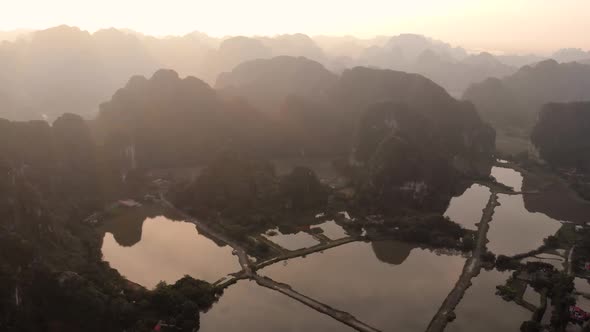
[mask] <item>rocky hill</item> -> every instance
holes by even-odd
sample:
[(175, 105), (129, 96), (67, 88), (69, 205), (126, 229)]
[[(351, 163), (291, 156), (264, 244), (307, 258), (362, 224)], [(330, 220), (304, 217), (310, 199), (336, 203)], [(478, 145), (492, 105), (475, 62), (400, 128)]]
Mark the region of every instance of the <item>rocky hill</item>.
[(466, 90), (463, 98), (472, 101), (476, 106), (482, 117), (499, 127), (512, 125), (516, 127), (532, 127), (541, 106), (549, 102), (565, 102), (590, 100), (590, 66), (574, 62), (570, 63), (559, 63), (554, 60), (546, 60), (535, 65), (524, 67), (514, 74), (502, 79), (489, 79), (473, 85)]
[(363, 206), (377, 206), (378, 210), (393, 212), (401, 206), (430, 210), (444, 209), (456, 189), (455, 185), (462, 179), (474, 178), (487, 176), (491, 167), (495, 135), (494, 130), (479, 118), (472, 104), (455, 100), (434, 83), (418, 75), (392, 71), (382, 71), (363, 68), (356, 68), (343, 74), (337, 93), (342, 104), (361, 114), (357, 132), (353, 158), (361, 168), (360, 193)]
[(577, 169), (580, 171), (590, 173), (590, 102), (574, 102), (572, 103), (550, 103), (545, 105), (540, 112), (538, 116), (538, 120), (532, 132), (531, 139), (533, 143), (537, 148), (541, 157), (553, 166), (560, 167)]
[[(122, 155), (132, 149), (135, 167), (144, 168), (196, 165), (211, 160), (219, 153), (228, 149), (246, 152), (263, 159), (299, 156), (316, 156), (326, 158), (351, 158), (351, 165), (360, 169), (363, 176), (358, 179), (360, 191), (373, 202), (385, 202), (395, 196), (400, 204), (418, 208), (422, 206), (442, 207), (455, 191), (454, 184), (458, 181), (488, 176), (494, 153), (494, 131), (482, 121), (471, 103), (454, 99), (442, 87), (417, 74), (357, 67), (338, 76), (328, 71), (318, 63), (302, 58), (279, 57), (271, 59), (247, 62), (220, 80), (219, 85), (225, 87), (220, 93), (196, 78), (180, 78), (174, 71), (160, 70), (151, 78), (135, 77), (108, 102), (101, 105), (101, 112), (95, 123), (113, 155)], [(271, 113), (270, 105), (277, 105), (278, 109)], [(424, 188), (425, 196), (414, 194)]]
[(275, 58), (249, 61), (242, 63), (229, 72), (220, 74), (214, 87), (226, 95), (245, 97), (258, 109), (269, 112), (278, 112), (287, 96), (296, 96), (315, 101), (324, 101), (328, 91), (337, 80), (337, 76), (328, 70), (319, 63), (303, 57), (280, 56)]

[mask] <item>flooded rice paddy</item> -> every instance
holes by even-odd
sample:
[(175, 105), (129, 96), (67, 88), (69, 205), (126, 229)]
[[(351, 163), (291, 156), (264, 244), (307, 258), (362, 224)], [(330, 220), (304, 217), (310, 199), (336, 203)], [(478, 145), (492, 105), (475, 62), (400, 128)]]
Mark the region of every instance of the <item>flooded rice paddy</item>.
[(287, 283), (298, 292), (339, 309), (350, 313), (363, 322), (380, 329), (387, 330), (392, 327), (405, 331), (424, 331), (429, 321), (452, 288), (460, 275), (465, 259), (460, 256), (439, 255), (429, 250), (417, 248), (402, 242), (390, 241), (381, 241), (372, 243), (356, 242), (302, 258), (291, 259), (283, 264), (276, 264), (263, 269), (260, 273), (282, 283)]
[[(257, 273), (289, 286), (296, 292), (341, 311), (347, 312), (359, 320), (382, 331), (424, 331), (458, 281), (468, 257), (457, 254), (445, 254), (404, 242), (389, 240), (369, 242), (356, 241), (303, 256), (281, 261), (261, 269)], [(202, 235), (194, 224), (159, 216), (129, 221), (119, 220), (106, 226), (102, 250), (104, 260), (133, 282), (152, 288), (161, 280), (172, 283), (187, 274), (195, 278), (213, 282), (241, 268), (231, 248)], [(241, 280), (227, 288), (216, 304), (208, 312), (201, 314), (201, 331), (353, 331), (349, 327), (336, 320), (276, 291), (262, 287), (250, 280)], [(507, 302), (496, 294), (496, 286), (505, 284), (511, 273), (482, 269), (455, 309), (456, 319), (447, 325), (446, 331), (518, 331), (522, 322), (531, 319), (531, 311), (513, 302)], [(487, 249), (495, 254), (514, 255), (537, 249), (546, 237), (555, 234), (563, 224), (543, 213), (527, 211), (522, 194), (498, 194), (498, 204), (489, 224)], [(333, 219), (318, 224), (308, 226), (294, 233), (281, 233), (278, 227), (261, 235), (288, 251), (312, 247), (327, 239), (333, 241), (350, 236)], [(491, 193), (487, 186), (475, 183), (461, 195), (451, 200), (444, 215), (467, 229), (476, 231)], [(509, 168), (494, 167), (491, 172), (497, 181), (513, 188), (516, 193), (522, 190), (523, 174)], [(559, 269), (563, 269), (565, 253), (554, 254), (543, 253), (521, 260), (547, 262)], [(523, 300), (534, 306), (540, 306), (541, 296), (528, 286), (522, 294)], [(585, 279), (575, 278), (577, 291), (590, 293), (590, 285)], [(578, 305), (590, 308), (590, 300), (578, 295)], [(311, 235), (320, 233), (323, 237)]]

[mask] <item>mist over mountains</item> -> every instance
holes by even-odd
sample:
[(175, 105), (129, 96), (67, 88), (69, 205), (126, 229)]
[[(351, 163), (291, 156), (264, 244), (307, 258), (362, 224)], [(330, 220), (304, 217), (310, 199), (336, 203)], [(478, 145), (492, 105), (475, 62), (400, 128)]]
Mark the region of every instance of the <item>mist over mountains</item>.
[(26, 38), (28, 34), (32, 32), (31, 30), (21, 29), (14, 29), (16, 30), (0, 31), (0, 42), (5, 41), (14, 41), (19, 38)]
[[(133, 75), (150, 75), (161, 68), (171, 68), (183, 76), (195, 76), (215, 86), (220, 73), (230, 72), (243, 62), (280, 56), (301, 56), (320, 63), (335, 74), (358, 65), (378, 68), (391, 69), (422, 74), (442, 86), (453, 96), (459, 97), (469, 85), (491, 77), (501, 78), (517, 71), (519, 66), (539, 61), (544, 57), (531, 55), (527, 56), (509, 55), (496, 56), (489, 53), (472, 53), (465, 49), (419, 35), (407, 34), (391, 37), (377, 37), (373, 39), (361, 39), (349, 36), (338, 37), (318, 36), (313, 38), (303, 34), (281, 35), (270, 37), (249, 37), (239, 36), (216, 38), (197, 32), (185, 35), (157, 38), (126, 30), (108, 29), (89, 33), (74, 27), (60, 26), (40, 31), (11, 31), (0, 34), (0, 82), (0, 116), (9, 119), (53, 119), (65, 112), (77, 113), (89, 119), (98, 113), (98, 104), (105, 101)], [(583, 62), (590, 58), (589, 53), (579, 49), (566, 49), (555, 52), (554, 57), (559, 62), (576, 61)], [(224, 85), (226, 75), (217, 84)]]
[(554, 60), (546, 60), (536, 64), (523, 67), (515, 73), (501, 79), (489, 78), (482, 82), (474, 84), (466, 90), (463, 98), (473, 102), (482, 116), (487, 120), (500, 128), (510, 127), (523, 129), (530, 129), (536, 120), (537, 114), (543, 105), (550, 102), (569, 102), (590, 100), (590, 65), (575, 62), (559, 63)]
[[(359, 331), (590, 331), (590, 51), (579, 48), (560, 49), (551, 54), (505, 54), (483, 49), (474, 50), (422, 35), (409, 33), (363, 39), (352, 36), (311, 36), (299, 33), (262, 36), (233, 35), (217, 38), (198, 31), (181, 36), (152, 36), (125, 29), (104, 29), (93, 32), (63, 25), (43, 30), (0, 32), (0, 331), (206, 331), (340, 331), (347, 326)], [(462, 40), (517, 49), (534, 46), (540, 30), (530, 33), (505, 24), (506, 10), (517, 6), (492, 4), (457, 7), (434, 0), (428, 9), (453, 8), (442, 24), (453, 30), (459, 26)], [(215, 16), (216, 1), (184, 13), (190, 21), (209, 27), (196, 13), (241, 33), (260, 25), (271, 31), (294, 31), (282, 27), (266, 5), (263, 11), (250, 2), (237, 4), (257, 10), (258, 20), (234, 4)], [(274, 4), (304, 31), (312, 31), (311, 16), (317, 14), (322, 25), (346, 9), (344, 4), (313, 3), (309, 12), (301, 2)], [(175, 31), (182, 18), (177, 7), (167, 2), (161, 9), (175, 8), (167, 22), (161, 10), (149, 23), (159, 30)], [(494, 33), (480, 33), (481, 14), (466, 14), (475, 8), (503, 10), (492, 22)], [(588, 47), (581, 35), (560, 33), (555, 26), (548, 26), (559, 44)], [(355, 21), (340, 17), (348, 30), (367, 18), (353, 11)], [(264, 292), (274, 293), (310, 312), (270, 299)], [(392, 6), (424, 12), (424, 5), (404, 2)], [(130, 12), (145, 16), (149, 6), (136, 3)], [(104, 24), (104, 2), (92, 14)], [(53, 2), (38, 14), (49, 17), (49, 7), (65, 11)], [(437, 17), (412, 24), (441, 25)], [(375, 7), (365, 3), (353, 7), (373, 12)], [(115, 3), (117, 17), (129, 3)], [(393, 11), (381, 11), (391, 23)], [(570, 20), (573, 9), (560, 19)]]

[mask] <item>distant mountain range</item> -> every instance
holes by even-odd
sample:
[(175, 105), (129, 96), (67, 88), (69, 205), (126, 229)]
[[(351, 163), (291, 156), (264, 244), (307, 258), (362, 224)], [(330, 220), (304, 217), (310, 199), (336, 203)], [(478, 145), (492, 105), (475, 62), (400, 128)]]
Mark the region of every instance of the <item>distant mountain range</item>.
[[(160, 68), (171, 68), (183, 76), (192, 75), (212, 84), (216, 82), (220, 73), (230, 72), (243, 62), (286, 55), (297, 57), (301, 56), (320, 63), (335, 74), (359, 65), (376, 68), (391, 69), (421, 74), (441, 85), (453, 96), (461, 96), (468, 86), (491, 77), (499, 78), (515, 73), (520, 66), (539, 62), (546, 58), (533, 55), (493, 55), (489, 53), (471, 53), (463, 48), (415, 34), (404, 34), (392, 37), (381, 36), (371, 39), (361, 39), (350, 36), (336, 37), (322, 36), (312, 37), (302, 34), (248, 37), (240, 36), (217, 38), (196, 32), (185, 35), (157, 38), (128, 30), (106, 29), (91, 34), (75, 27), (60, 26), (40, 31), (20, 31), (0, 32), (0, 82), (0, 117), (12, 119), (54, 119), (64, 112), (76, 113), (88, 118), (97, 113), (99, 104), (105, 101), (133, 75), (150, 75)], [(576, 61), (590, 63), (590, 53), (579, 49), (564, 49), (553, 54), (557, 61)]]
[(14, 41), (20, 38), (26, 38), (29, 34), (33, 32), (33, 30), (21, 29), (17, 29), (13, 30), (5, 31), (0, 31), (0, 42), (5, 41)]
[(562, 102), (585, 101), (590, 100), (590, 65), (575, 62), (565, 63), (559, 63), (554, 60), (546, 60), (533, 65), (523, 67), (515, 73), (502, 79), (490, 78), (480, 83), (474, 84), (467, 89), (463, 97), (473, 102), (484, 119), (494, 124), (497, 128), (512, 127), (530, 129), (536, 119), (538, 113), (543, 105), (550, 102)]

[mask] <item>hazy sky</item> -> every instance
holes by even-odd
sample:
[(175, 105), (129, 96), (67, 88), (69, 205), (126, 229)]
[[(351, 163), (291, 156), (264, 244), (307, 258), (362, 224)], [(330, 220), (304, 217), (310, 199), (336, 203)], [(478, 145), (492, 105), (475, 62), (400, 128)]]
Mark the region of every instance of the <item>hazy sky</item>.
[(361, 1), (343, 0), (208, 0), (0, 0), (0, 30), (23, 28), (40, 29), (62, 24), (74, 25), (90, 31), (108, 27), (127, 28), (154, 35), (182, 34), (197, 30), (216, 36), (231, 35), (269, 35), (300, 32), (312, 35), (318, 34), (339, 35), (349, 34), (364, 37), (379, 35), (392, 35), (407, 32), (419, 33), (474, 49), (524, 52), (528, 51), (545, 52), (564, 47), (574, 47), (590, 49), (590, 0), (365, 0)]

